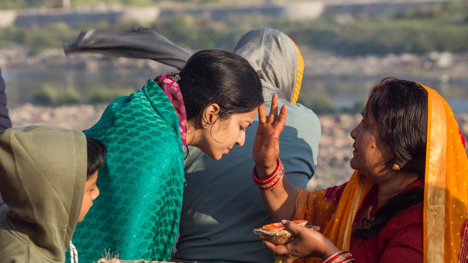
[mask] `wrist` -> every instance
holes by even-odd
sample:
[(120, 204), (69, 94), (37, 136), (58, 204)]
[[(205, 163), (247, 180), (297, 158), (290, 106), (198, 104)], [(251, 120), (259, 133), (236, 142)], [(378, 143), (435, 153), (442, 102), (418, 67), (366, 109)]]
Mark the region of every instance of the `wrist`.
[(268, 177), (272, 175), (276, 169), (277, 168), (277, 164), (275, 161), (275, 165), (271, 166), (258, 165), (256, 164), (254, 168), (255, 168), (255, 171), (258, 178), (263, 179)]
[(281, 181), (284, 175), (284, 169), (282, 164), (279, 158), (276, 161), (276, 166), (274, 169), (268, 176), (260, 178), (257, 173), (261, 168), (259, 169), (255, 166), (252, 172), (253, 179), (256, 186), (261, 189), (265, 190), (272, 189)]
[[(343, 250), (344, 251), (340, 251), (336, 248), (337, 251), (331, 254), (327, 257), (328, 256), (324, 256), (322, 257), (323, 263), (349, 263), (354, 262), (354, 258), (353, 258), (352, 254), (347, 251)], [(328, 254), (326, 253), (325, 253), (323, 254)]]

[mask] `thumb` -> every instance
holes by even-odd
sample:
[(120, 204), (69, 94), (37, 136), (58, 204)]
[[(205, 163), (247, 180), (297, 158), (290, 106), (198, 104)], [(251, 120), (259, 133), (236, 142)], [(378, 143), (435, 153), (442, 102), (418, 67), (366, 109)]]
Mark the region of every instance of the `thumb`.
[(287, 230), (291, 232), (291, 233), (295, 235), (299, 235), (301, 231), (301, 226), (298, 225), (288, 220), (282, 220), (282, 222), (281, 222)]

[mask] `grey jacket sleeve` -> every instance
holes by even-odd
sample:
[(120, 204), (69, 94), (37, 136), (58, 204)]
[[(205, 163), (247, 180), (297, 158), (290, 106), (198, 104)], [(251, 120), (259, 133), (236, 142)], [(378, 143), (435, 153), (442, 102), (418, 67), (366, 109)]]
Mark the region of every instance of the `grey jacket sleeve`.
[(2, 76), (2, 72), (0, 67), (0, 131), (9, 128), (11, 128), (12, 124), (10, 119), (9, 116), (7, 107), (7, 99), (5, 91), (6, 87), (5, 82)]

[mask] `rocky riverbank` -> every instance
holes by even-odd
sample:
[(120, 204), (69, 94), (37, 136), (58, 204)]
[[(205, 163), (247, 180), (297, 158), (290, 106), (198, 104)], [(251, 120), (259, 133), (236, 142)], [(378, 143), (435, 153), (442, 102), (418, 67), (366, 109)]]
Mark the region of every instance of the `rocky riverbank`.
[[(304, 57), (306, 67), (304, 73), (306, 77), (361, 77), (384, 76), (399, 76), (407, 78), (414, 77), (418, 79), (439, 79), (444, 83), (452, 81), (468, 83), (467, 71), (468, 73), (468, 52), (463, 53), (433, 52), (425, 55), (405, 54), (390, 54), (378, 57), (374, 55), (350, 57), (335, 56), (331, 54), (311, 50), (307, 47), (301, 47), (301, 51)], [(112, 69), (126, 70), (145, 69), (156, 72), (170, 69), (154, 61), (137, 59), (103, 57), (97, 54), (72, 54), (67, 58), (61, 49), (48, 49), (35, 56), (28, 56), (23, 48), (17, 47), (8, 49), (0, 49), (0, 67), (7, 69), (19, 69), (50, 70), (58, 68), (82, 69), (91, 72)]]
[[(391, 54), (381, 57), (372, 56), (342, 57), (310, 50), (306, 47), (301, 47), (306, 66), (305, 77), (348, 78), (394, 76), (405, 78), (440, 80), (441, 83), (457, 82), (460, 86), (468, 86), (468, 52), (456, 54), (448, 53), (432, 53), (424, 55), (404, 54), (399, 55)], [(18, 69), (49, 70), (66, 68), (97, 72), (111, 68), (131, 72), (135, 70), (147, 70), (153, 72), (171, 71), (172, 69), (153, 61), (122, 58), (111, 58), (93, 54), (79, 54), (66, 57), (61, 49), (53, 49), (47, 50), (36, 56), (27, 56), (23, 49), (19, 48), (0, 50), (0, 66), (6, 69)], [(327, 114), (319, 116), (323, 130), (318, 158), (318, 166), (316, 174), (309, 184), (309, 188), (324, 187), (345, 182), (352, 173), (349, 162), (353, 142), (349, 135), (349, 131), (355, 126), (360, 119), (360, 115), (340, 114)], [(41, 123), (82, 130), (89, 127), (97, 121), (106, 105), (86, 105), (51, 107), (41, 107), (28, 104), (24, 104), (10, 109), (13, 122), (17, 126)], [(468, 137), (468, 113), (458, 113), (456, 117), (464, 134)]]
[[(352, 175), (352, 170), (349, 166), (349, 159), (351, 155), (353, 141), (349, 135), (350, 130), (360, 121), (361, 115), (343, 114), (324, 114), (319, 116), (322, 128), (322, 135), (320, 143), (320, 148), (318, 156), (318, 167), (315, 175), (309, 184), (310, 189), (325, 187), (345, 182)], [(29, 104), (25, 104), (17, 107), (10, 108), (11, 117), (15, 126), (21, 126), (35, 124), (45, 124), (80, 130), (86, 129), (92, 125), (98, 120), (107, 105), (87, 105), (54, 107), (36, 106)], [(455, 115), (461, 129), (468, 139), (468, 113), (461, 113)]]

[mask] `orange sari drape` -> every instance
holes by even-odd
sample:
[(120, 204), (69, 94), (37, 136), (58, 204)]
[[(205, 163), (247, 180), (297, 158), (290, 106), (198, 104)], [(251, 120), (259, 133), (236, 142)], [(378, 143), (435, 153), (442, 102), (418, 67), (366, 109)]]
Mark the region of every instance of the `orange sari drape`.
[[(467, 217), (468, 195), (468, 163), (466, 153), (458, 131), (458, 126), (451, 109), (445, 100), (434, 90), (423, 85), (428, 94), (428, 122), (424, 206), (424, 263), (459, 262), (468, 262), (468, 238)], [(296, 201), (296, 208), (294, 219), (306, 219), (312, 224), (318, 225), (324, 230), (323, 234), (327, 237), (340, 249), (349, 250), (352, 227), (355, 216), (363, 201), (374, 183), (367, 179), (356, 170), (345, 187), (338, 205), (323, 201), (324, 190), (319, 190), (310, 193), (299, 189)], [(319, 258), (300, 259), (298, 262), (321, 262)]]

